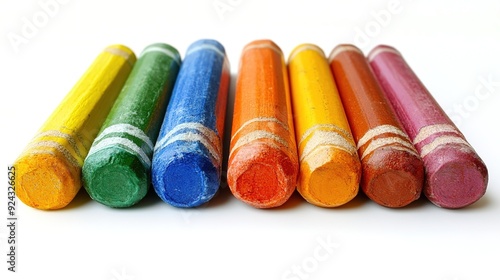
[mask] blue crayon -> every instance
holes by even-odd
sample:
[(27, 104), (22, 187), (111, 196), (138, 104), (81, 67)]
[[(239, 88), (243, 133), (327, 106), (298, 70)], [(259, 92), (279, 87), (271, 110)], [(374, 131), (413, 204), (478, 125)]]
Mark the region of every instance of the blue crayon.
[(181, 66), (154, 150), (152, 165), (152, 177), (153, 187), (162, 200), (176, 207), (196, 207), (210, 200), (215, 194), (219, 188), (220, 184), (222, 160), (222, 142), (230, 76), (229, 65), (224, 48), (220, 43), (214, 40), (200, 40), (193, 43), (188, 49), (184, 60)]

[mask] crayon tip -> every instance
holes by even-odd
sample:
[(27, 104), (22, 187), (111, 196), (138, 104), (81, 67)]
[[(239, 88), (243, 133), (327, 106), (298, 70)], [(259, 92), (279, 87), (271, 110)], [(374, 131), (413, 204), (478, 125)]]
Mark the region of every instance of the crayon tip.
[(241, 147), (231, 160), (228, 171), (228, 183), (234, 195), (248, 204), (258, 208), (267, 208), (280, 206), (291, 196), (296, 187), (298, 164), (294, 161), (284, 152), (279, 149), (269, 146), (263, 143), (253, 143)]
[(64, 158), (49, 154), (30, 154), (21, 158), (15, 163), (16, 171), (19, 177), (17, 179), (16, 196), (28, 206), (44, 210), (55, 209), (59, 209), (68, 205), (77, 193), (80, 187), (79, 173), (77, 168), (67, 168), (71, 166)]
[(424, 178), (424, 170), (423, 163), (419, 157), (406, 151), (396, 150), (391, 147), (386, 148), (382, 147), (372, 152), (363, 162), (364, 171), (362, 181), (363, 190), (368, 197), (377, 203), (386, 207), (397, 208), (406, 206), (420, 197)]
[(93, 199), (107, 206), (118, 208), (129, 207), (137, 203), (146, 195), (149, 185), (146, 169), (141, 161), (134, 155), (117, 148), (108, 148), (95, 153), (92, 157), (87, 157), (82, 170), (84, 185), (85, 189)]
[(431, 202), (440, 207), (449, 208), (460, 208), (465, 207), (479, 200), (485, 193), (488, 180), (488, 172), (483, 162), (476, 156), (469, 153), (465, 153), (457, 152), (456, 147), (444, 147), (433, 152), (432, 157), (440, 160), (434, 161), (424, 159), (427, 164), (427, 171), (430, 176), (427, 179), (426, 195)]
[[(216, 193), (220, 185), (219, 172), (210, 159), (204, 156), (192, 152), (190, 153), (183, 153), (169, 161), (158, 160), (153, 162), (155, 171), (153, 174), (153, 179), (156, 191), (162, 200), (176, 207), (181, 207), (186, 208), (199, 206), (209, 201)], [(161, 154), (161, 158), (168, 158), (165, 154)]]
[(324, 207), (336, 207), (344, 204), (352, 200), (358, 193), (361, 169), (360, 164), (356, 156), (344, 151), (325, 146), (318, 149), (305, 160), (301, 164), (298, 190), (305, 199), (312, 204)]

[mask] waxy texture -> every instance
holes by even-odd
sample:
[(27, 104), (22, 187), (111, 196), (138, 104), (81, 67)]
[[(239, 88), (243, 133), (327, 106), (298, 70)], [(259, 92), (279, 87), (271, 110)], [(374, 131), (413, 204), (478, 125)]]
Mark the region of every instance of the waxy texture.
[(215, 195), (220, 186), (222, 161), (222, 141), (229, 83), (229, 67), (224, 48), (219, 42), (212, 40), (199, 40), (189, 46), (177, 78), (174, 88), (154, 151), (152, 167), (152, 178), (154, 189), (161, 199), (170, 204), (177, 207), (195, 207), (207, 202)]
[(357, 150), (341, 100), (327, 60), (322, 50), (312, 44), (304, 44), (295, 48), (290, 56), (288, 66), (290, 76), (295, 129), (300, 163), (300, 170), (297, 189), (302, 196), (309, 202), (316, 205), (326, 207), (335, 207), (347, 203), (357, 195), (361, 174), (361, 165), (357, 154)]
[(424, 162), (426, 171), (426, 182), (424, 188), (424, 193), (431, 202), (438, 206), (446, 208), (460, 208), (472, 204), (483, 196), (486, 190), (488, 179), (488, 172), (484, 163), (464, 137), (442, 109), (396, 49), (388, 46), (377, 46), (369, 55), (370, 63), (376, 76)]
[(145, 48), (133, 69), (114, 105), (104, 123), (99, 134), (95, 140), (84, 163), (82, 171), (84, 186), (87, 191), (94, 200), (111, 207), (129, 207), (140, 201), (146, 194), (151, 183), (150, 176), (153, 146), (156, 140), (171, 92), (181, 63), (180, 56), (176, 49), (166, 44), (154, 44)]
[(389, 207), (402, 207), (419, 198), (423, 187), (424, 173), (423, 163), (402, 126), (393, 111), (389, 102), (384, 95), (363, 54), (359, 49), (351, 45), (339, 45), (332, 52), (330, 56), (331, 66), (334, 76), (339, 88), (341, 98), (355, 139), (362, 164), (363, 173), (361, 183), (362, 189), (369, 198), (381, 205)]
[(233, 194), (241, 200), (255, 207), (262, 208), (267, 208), (279, 206), (286, 202), (296, 188), (298, 169), (298, 162), (287, 73), (283, 55), (278, 46), (270, 40), (259, 40), (249, 44), (244, 48), (240, 63), (240, 67), (235, 97), (233, 121), (230, 152), (228, 166), (228, 184)]
[(82, 185), (81, 178), (81, 168), (91, 145), (94, 140), (128, 76), (136, 60), (134, 53), (126, 47), (121, 45), (114, 45), (106, 48), (97, 58), (44, 124), (24, 151), (14, 164), (17, 171), (17, 182), (16, 193), (20, 200), (32, 207), (40, 209), (58, 209), (64, 207), (71, 202), (78, 192)]

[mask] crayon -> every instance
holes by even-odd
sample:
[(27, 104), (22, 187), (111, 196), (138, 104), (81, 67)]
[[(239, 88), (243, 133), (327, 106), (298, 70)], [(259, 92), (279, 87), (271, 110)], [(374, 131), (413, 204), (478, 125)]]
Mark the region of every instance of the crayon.
[(147, 193), (150, 183), (150, 170), (153, 151), (153, 144), (156, 140), (166, 108), (181, 62), (179, 52), (174, 48), (165, 44), (152, 44), (144, 49), (105, 121), (86, 158), (82, 170), (82, 175), (85, 188), (93, 199), (105, 205), (112, 207), (129, 207), (140, 201)]
[(459, 208), (467, 206), (477, 201), (485, 194), (488, 181), (488, 172), (484, 163), (464, 137), (409, 66), (398, 51), (392, 47), (380, 45), (373, 49), (368, 57), (374, 72), (391, 103), (423, 160), (426, 171), (426, 182), (424, 186), (424, 193), (431, 202), (440, 207), (447, 208)]
[(319, 47), (309, 44), (302, 44), (293, 50), (288, 60), (294, 121), (300, 166), (297, 190), (307, 201), (318, 206), (329, 207), (334, 207), (342, 205), (353, 199), (358, 193), (361, 174), (361, 165), (357, 153), (356, 147), (340, 97), (327, 60), (323, 52)]
[(356, 142), (362, 166), (362, 172), (361, 187), (363, 191), (370, 199), (383, 206), (395, 208), (405, 206), (419, 198), (423, 187), (424, 173), (423, 163), (381, 89), (365, 57), (359, 49), (351, 45), (340, 45), (333, 49), (330, 58), (330, 63), (351, 128)]
[(199, 40), (190, 45), (180, 69), (154, 151), (152, 167), (152, 178), (154, 189), (163, 201), (177, 207), (195, 207), (206, 203), (216, 194), (221, 182), (222, 148), (223, 132), (230, 77), (229, 66), (224, 47), (218, 42), (214, 40)]
[(228, 162), (227, 180), (231, 191), (237, 198), (248, 204), (258, 208), (267, 208), (280, 206), (287, 201), (296, 188), (298, 173), (298, 161), (286, 65), (281, 49), (273, 42), (269, 40), (260, 40), (252, 42), (244, 47), (240, 62), (239, 76), (236, 87), (230, 151)]
[(78, 192), (82, 184), (81, 179), (81, 167), (91, 145), (94, 140), (128, 76), (136, 60), (134, 53), (126, 47), (121, 45), (113, 45), (106, 48), (96, 59), (43, 125), (14, 164), (18, 172), (16, 193), (20, 200), (29, 206), (40, 209), (59, 209), (69, 204)]

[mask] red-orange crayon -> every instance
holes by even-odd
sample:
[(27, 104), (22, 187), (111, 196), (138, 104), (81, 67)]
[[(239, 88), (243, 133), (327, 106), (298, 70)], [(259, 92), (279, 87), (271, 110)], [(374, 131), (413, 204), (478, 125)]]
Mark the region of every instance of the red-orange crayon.
[(269, 208), (279, 206), (286, 202), (296, 188), (298, 173), (298, 159), (294, 131), (288, 80), (286, 66), (282, 52), (276, 44), (269, 40), (258, 40), (247, 45), (243, 50), (235, 96), (233, 121), (227, 177), (228, 184), (233, 194), (239, 199), (255, 207), (262, 208)]
[(389, 207), (402, 207), (419, 198), (423, 187), (424, 173), (423, 163), (421, 159), (392, 109), (370, 68), (365, 57), (359, 49), (351, 45), (339, 45), (332, 52), (330, 56), (331, 66), (339, 91), (357, 146), (362, 165), (362, 171), (361, 188), (369, 198), (381, 205)]

